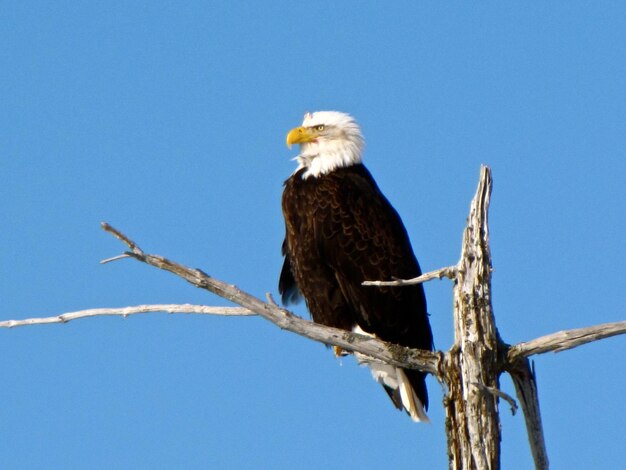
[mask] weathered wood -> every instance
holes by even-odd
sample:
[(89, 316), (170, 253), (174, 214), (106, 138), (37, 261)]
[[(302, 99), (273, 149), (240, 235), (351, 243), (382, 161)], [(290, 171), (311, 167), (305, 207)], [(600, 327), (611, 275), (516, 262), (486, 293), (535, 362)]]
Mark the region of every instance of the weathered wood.
[(130, 257), (154, 267), (173, 273), (195, 286), (209, 291), (223, 298), (231, 301), (270, 321), (283, 329), (329, 345), (337, 346), (347, 351), (356, 351), (387, 363), (399, 366), (418, 369), (432, 374), (439, 378), (442, 358), (442, 354), (425, 350), (412, 349), (392, 344), (367, 336), (314, 323), (299, 317), (287, 310), (279, 307), (272, 301), (265, 302), (232, 285), (210, 276), (199, 269), (193, 269), (160, 256), (144, 253), (136, 243), (110, 225), (103, 222), (102, 228), (112, 234), (127, 245), (131, 251), (124, 253)]
[(535, 354), (540, 354), (548, 352), (558, 352), (573, 348), (594, 341), (626, 333), (626, 321), (620, 321), (576, 329), (566, 330), (543, 336), (527, 342), (523, 342), (509, 348), (507, 355), (509, 363), (514, 364), (519, 360)]
[(454, 295), (455, 344), (448, 354), (444, 370), (444, 379), (448, 387), (448, 394), (444, 399), (450, 468), (456, 470), (469, 470), (498, 469), (500, 465), (500, 427), (497, 396), (485, 392), (485, 388), (499, 389), (498, 347), (499, 343), (491, 303), (491, 258), (489, 246), (488, 220), (487, 216), (492, 184), (490, 170), (483, 165), (477, 192), (471, 204), (470, 213), (464, 234), (461, 257), (457, 270)]
[(390, 281), (364, 281), (362, 284), (366, 286), (405, 286), (419, 284), (435, 279), (441, 279), (445, 277), (451, 279), (455, 279), (457, 274), (457, 266), (449, 266), (447, 267), (441, 268), (434, 271), (428, 272), (414, 278), (405, 280), (403, 279), (398, 279)]
[(99, 316), (117, 316), (126, 317), (132, 315), (160, 312), (175, 314), (200, 314), (230, 316), (251, 316), (257, 314), (247, 309), (240, 307), (223, 307), (185, 304), (153, 304), (149, 305), (130, 306), (119, 308), (108, 308), (90, 309), (73, 312), (69, 312), (54, 316), (13, 320), (0, 321), (0, 328), (12, 328), (22, 326), (38, 325), (60, 323), (67, 323), (74, 320)]
[(536, 470), (548, 470), (549, 464), (542, 423), (540, 411), (535, 373), (528, 359), (522, 359), (513, 365), (509, 365), (509, 372), (512, 378), (524, 415), (530, 447)]

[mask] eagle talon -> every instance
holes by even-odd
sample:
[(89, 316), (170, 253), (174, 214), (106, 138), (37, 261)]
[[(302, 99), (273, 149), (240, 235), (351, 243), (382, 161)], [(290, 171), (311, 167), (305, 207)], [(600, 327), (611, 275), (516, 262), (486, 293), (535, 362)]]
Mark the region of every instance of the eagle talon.
[(333, 346), (333, 350), (336, 357), (342, 357), (351, 354), (351, 352), (345, 350), (338, 346)]

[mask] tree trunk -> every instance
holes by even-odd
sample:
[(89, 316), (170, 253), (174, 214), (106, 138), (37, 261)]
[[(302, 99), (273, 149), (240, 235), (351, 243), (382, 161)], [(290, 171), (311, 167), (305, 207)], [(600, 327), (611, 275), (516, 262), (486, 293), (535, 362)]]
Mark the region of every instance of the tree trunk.
[(499, 388), (499, 340), (495, 326), (491, 302), (491, 260), (488, 242), (487, 214), (492, 184), (490, 169), (483, 166), (477, 192), (472, 202), (467, 226), (465, 230), (460, 261), (454, 289), (455, 344), (447, 354), (443, 377), (449, 390), (444, 399), (450, 468), (456, 470), (467, 470), (500, 469), (500, 425), (498, 413), (498, 400), (495, 393)]

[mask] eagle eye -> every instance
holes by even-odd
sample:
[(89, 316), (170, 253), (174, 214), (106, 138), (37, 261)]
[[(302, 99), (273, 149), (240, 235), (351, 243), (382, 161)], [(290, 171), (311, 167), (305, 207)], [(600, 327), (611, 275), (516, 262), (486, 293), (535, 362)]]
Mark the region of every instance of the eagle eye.
[(325, 129), (325, 125), (319, 125), (315, 126), (315, 128), (316, 130), (321, 132), (322, 131)]

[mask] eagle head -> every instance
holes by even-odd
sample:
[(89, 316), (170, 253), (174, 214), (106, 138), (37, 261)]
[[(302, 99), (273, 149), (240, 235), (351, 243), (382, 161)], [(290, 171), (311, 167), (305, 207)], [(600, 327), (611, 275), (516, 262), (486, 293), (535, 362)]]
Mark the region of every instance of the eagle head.
[(300, 144), (301, 152), (296, 158), (299, 164), (298, 170), (302, 168), (306, 169), (302, 176), (303, 178), (316, 177), (330, 172), (338, 168), (361, 163), (364, 140), (359, 127), (354, 118), (348, 114), (335, 111), (320, 111), (305, 114), (302, 125), (293, 129), (287, 134), (286, 143), (289, 148), (294, 144)]

